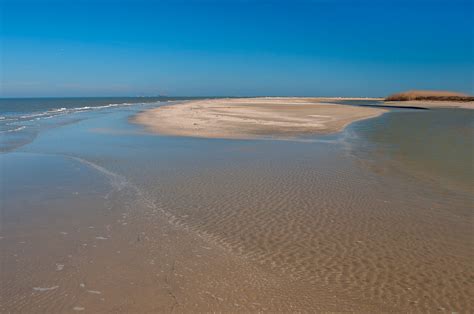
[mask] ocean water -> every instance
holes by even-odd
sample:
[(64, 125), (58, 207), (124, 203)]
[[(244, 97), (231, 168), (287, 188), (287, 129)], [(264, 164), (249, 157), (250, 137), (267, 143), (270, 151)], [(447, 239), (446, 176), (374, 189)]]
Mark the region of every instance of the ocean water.
[[(34, 136), (20, 142), (10, 139), (0, 158), (2, 210), (0, 236), (1, 262), (0, 311), (69, 311), (80, 308), (90, 311), (278, 311), (471, 311), (474, 307), (470, 293), (473, 287), (472, 244), (472, 149), (473, 113), (463, 109), (407, 110), (396, 109), (376, 118), (356, 122), (337, 135), (307, 137), (300, 141), (198, 139), (149, 134), (140, 126), (129, 122), (130, 117), (142, 110), (168, 103), (153, 99), (150, 103), (96, 104), (95, 109), (52, 111), (68, 107), (59, 101), (52, 107), (22, 112), (23, 116), (48, 112), (49, 118), (30, 121), (38, 124)], [(371, 105), (365, 102), (354, 105)]]
[[(7, 151), (31, 142), (40, 131), (60, 125), (76, 122), (80, 119), (84, 119), (85, 115), (78, 116), (79, 113), (86, 113), (103, 112), (109, 109), (118, 109), (125, 108), (129, 106), (142, 106), (175, 100), (182, 100), (191, 99), (187, 97), (107, 97), (85, 97), (81, 98), (0, 98), (0, 151)], [(61, 118), (54, 121), (49, 121), (54, 118)]]

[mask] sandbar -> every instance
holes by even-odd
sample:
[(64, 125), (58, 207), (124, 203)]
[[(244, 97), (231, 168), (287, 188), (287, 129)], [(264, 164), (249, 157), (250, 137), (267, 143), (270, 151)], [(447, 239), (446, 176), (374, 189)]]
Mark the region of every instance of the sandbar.
[(158, 107), (140, 113), (131, 120), (146, 127), (149, 131), (166, 135), (211, 138), (248, 139), (268, 138), (275, 139), (290, 139), (309, 134), (326, 134), (338, 132), (354, 121), (375, 117), (385, 112), (384, 108), (361, 107), (335, 103), (335, 99), (315, 98), (261, 97), (263, 98), (231, 98), (198, 100)]

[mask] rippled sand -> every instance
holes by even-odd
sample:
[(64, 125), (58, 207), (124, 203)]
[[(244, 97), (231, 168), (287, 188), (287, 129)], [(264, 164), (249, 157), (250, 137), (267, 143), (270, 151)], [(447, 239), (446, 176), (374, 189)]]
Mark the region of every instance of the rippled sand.
[[(257, 152), (235, 166), (231, 164), (187, 176), (178, 177), (175, 184), (165, 186), (157, 183), (160, 188), (156, 192), (171, 206), (177, 210), (183, 222), (210, 236), (212, 240), (248, 259), (289, 278), (302, 290), (321, 287), (342, 298), (352, 300), (352, 310), (360, 310), (360, 304), (373, 304), (379, 309), (428, 311), (473, 308), (471, 294), (473, 281), (472, 252), (471, 199), (461, 195), (445, 192), (442, 198), (435, 192), (417, 187), (415, 183), (398, 182), (370, 176), (355, 165), (339, 157), (327, 146), (328, 152), (297, 154), (279, 152), (281, 159), (261, 161)], [(332, 310), (341, 310), (335, 304)]]
[[(25, 199), (22, 204), (6, 204), (1, 238), (0, 307), (0, 312), (131, 312), (256, 311), (273, 311), (354, 309), (353, 300), (341, 300), (321, 285), (311, 286), (275, 272), (247, 257), (234, 253), (208, 233), (195, 230), (168, 209), (122, 177), (94, 164), (80, 160), (65, 160), (57, 157), (34, 155), (38, 165), (48, 166), (54, 164), (61, 166), (61, 174), (50, 172), (56, 178), (48, 182), (51, 190)], [(67, 180), (68, 175), (83, 175), (79, 186)], [(367, 310), (378, 309), (372, 305), (361, 303), (357, 308)], [(29, 180), (20, 180), (16, 184), (27, 183)], [(29, 193), (35, 191), (35, 187), (30, 185)], [(11, 162), (3, 160), (3, 164), (10, 166)], [(17, 154), (16, 158), (29, 159)], [(108, 180), (113, 189), (107, 187)]]

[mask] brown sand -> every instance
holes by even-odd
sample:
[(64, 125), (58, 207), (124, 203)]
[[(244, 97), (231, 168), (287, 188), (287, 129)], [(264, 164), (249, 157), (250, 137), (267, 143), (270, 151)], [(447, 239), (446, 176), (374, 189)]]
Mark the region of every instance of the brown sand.
[[(53, 186), (41, 198), (25, 198), (23, 203), (4, 207), (5, 216), (17, 218), (3, 224), (0, 236), (0, 313), (152, 313), (241, 312), (348, 311), (356, 309), (364, 312), (387, 311), (394, 307), (361, 302), (348, 297), (343, 299), (329, 292), (323, 284), (308, 284), (277, 273), (254, 262), (249, 258), (240, 257), (225, 248), (209, 234), (198, 233), (129, 184), (108, 193), (105, 200), (103, 194), (107, 189), (98, 184), (101, 178), (95, 174), (86, 181), (86, 188), (76, 195), (71, 193), (78, 186)], [(57, 194), (59, 188), (66, 196), (61, 198)], [(81, 172), (89, 170), (79, 165)], [(52, 197), (55, 201), (45, 202)], [(116, 174), (108, 173), (113, 178)]]
[(324, 134), (338, 132), (353, 121), (374, 117), (384, 113), (385, 109), (352, 106), (329, 103), (335, 99), (300, 98), (249, 98), (245, 99), (217, 99), (193, 101), (175, 105), (164, 106), (141, 113), (134, 118), (134, 122), (144, 125), (150, 130), (161, 134), (211, 138), (229, 138), (244, 139), (268, 137), (272, 138), (285, 139), (307, 134)]

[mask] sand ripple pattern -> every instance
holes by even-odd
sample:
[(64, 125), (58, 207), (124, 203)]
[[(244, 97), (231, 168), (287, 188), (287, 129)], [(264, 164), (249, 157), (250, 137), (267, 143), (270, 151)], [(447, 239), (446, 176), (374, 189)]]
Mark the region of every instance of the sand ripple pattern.
[(152, 193), (174, 217), (181, 224), (245, 258), (310, 287), (318, 286), (347, 298), (381, 306), (389, 305), (394, 309), (427, 311), (436, 310), (462, 310), (474, 308), (470, 295), (473, 285), (472, 248), (470, 223), (472, 198), (449, 191), (442, 191), (442, 197), (435, 191), (418, 186), (414, 183), (375, 175), (347, 156), (336, 152), (328, 145), (316, 150), (304, 149), (296, 152), (266, 151), (267, 156), (279, 156), (266, 159), (256, 153), (240, 158), (218, 162), (207, 168), (203, 165), (191, 171), (185, 170), (173, 172), (174, 179), (163, 178), (144, 184), (143, 189), (154, 188)]
[[(72, 158), (108, 177), (112, 188), (103, 199), (107, 207), (101, 229), (84, 227), (73, 229), (89, 240), (68, 246), (73, 257), (40, 262), (40, 253), (35, 268), (25, 268), (20, 277), (6, 277), (0, 289), (3, 308), (28, 311), (32, 306), (54, 312), (106, 309), (100, 298), (123, 300), (111, 310), (115, 312), (138, 310), (160, 311), (218, 309), (227, 311), (304, 310), (469, 311), (474, 308), (471, 294), (473, 285), (471, 209), (472, 198), (451, 191), (427, 189), (413, 181), (401, 181), (396, 177), (376, 175), (338, 145), (293, 143), (284, 146), (269, 143), (249, 144), (223, 151), (210, 162), (206, 156), (192, 156), (159, 165), (153, 160), (130, 173), (118, 163), (108, 166), (78, 158)], [(59, 243), (73, 232), (54, 231)], [(16, 264), (16, 258), (9, 249), (4, 256), (6, 262)], [(136, 279), (140, 278), (140, 294), (132, 294)], [(52, 274), (49, 281), (31, 280), (47, 273)], [(216, 260), (211, 270), (199, 259)], [(117, 285), (128, 289), (111, 289)]]

